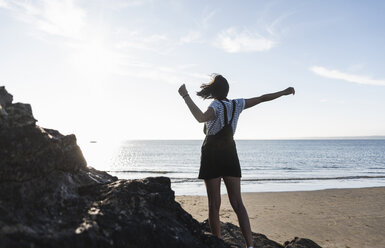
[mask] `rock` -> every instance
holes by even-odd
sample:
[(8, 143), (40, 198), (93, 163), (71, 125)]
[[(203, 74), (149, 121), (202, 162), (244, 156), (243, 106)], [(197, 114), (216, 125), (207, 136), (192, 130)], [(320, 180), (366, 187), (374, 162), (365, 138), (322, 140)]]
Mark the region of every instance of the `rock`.
[(174, 195), (170, 187), (170, 180), (166, 178), (149, 178), (141, 180), (118, 180), (112, 183), (79, 187), (76, 197), (68, 198), (61, 203), (36, 206), (35, 202), (23, 202), (23, 206), (14, 207), (19, 211), (16, 216), (5, 216), (9, 219), (6, 224), (1, 223), (0, 247), (21, 247), (27, 244), (33, 247), (148, 247), (228, 247), (223, 241), (212, 236), (204, 234), (201, 230), (198, 222), (182, 209), (180, 205), (174, 201)]
[(4, 128), (28, 126), (35, 126), (36, 120), (33, 118), (31, 106), (28, 104), (24, 104), (20, 103), (12, 104), (13, 96), (7, 92), (4, 86), (0, 86), (0, 127)]
[(0, 116), (0, 248), (13, 247), (142, 247), (229, 247), (225, 242), (202, 231), (199, 223), (186, 212), (181, 207), (174, 199), (174, 192), (170, 189), (170, 178), (149, 178), (141, 180), (119, 180), (105, 172), (100, 171), (88, 166), (74, 135), (62, 135), (58, 131), (37, 126), (30, 105), (19, 103), (12, 104), (12, 99), (4, 87), (0, 87), (2, 98), (1, 102), (8, 114)]
[[(292, 241), (287, 241), (282, 245), (276, 242), (269, 239), (264, 235), (259, 233), (254, 233), (253, 231), (252, 235), (254, 243), (253, 242), (254, 248), (322, 248), (317, 244), (309, 239), (295, 237)], [(242, 248), (246, 247), (246, 243), (244, 241), (240, 228), (230, 223), (225, 223), (221, 222), (221, 230), (222, 238), (226, 244), (229, 244), (231, 248)], [(201, 227), (205, 232), (210, 232), (209, 224), (207, 219), (201, 223)]]
[(285, 244), (285, 248), (321, 248), (320, 246), (311, 240), (309, 239), (295, 237), (292, 241), (286, 241)]
[[(244, 240), (240, 228), (230, 223), (222, 223), (221, 221), (221, 229), (222, 239), (233, 248), (242, 248), (246, 247), (246, 244)], [(254, 244), (253, 244), (255, 248), (285, 248), (280, 244), (267, 238), (265, 235), (257, 233), (252, 233)], [(210, 228), (207, 220), (201, 223), (202, 230), (203, 229), (208, 232), (210, 231)]]
[(7, 92), (4, 86), (0, 86), (0, 105), (4, 107), (8, 107), (6, 106), (11, 105), (13, 100), (13, 96)]
[[(7, 116), (8, 114), (5, 109), (8, 105), (12, 104), (13, 98), (13, 96), (6, 91), (4, 86), (1, 86), (0, 89), (0, 118), (3, 116)], [(0, 120), (1, 122), (1, 119)]]
[(7, 127), (12, 127), (17, 128), (15, 127), (31, 126), (35, 126), (37, 120), (33, 118), (31, 105), (27, 104), (17, 103), (11, 105), (7, 107), (5, 107), (7, 114), (4, 119), (2, 126)]

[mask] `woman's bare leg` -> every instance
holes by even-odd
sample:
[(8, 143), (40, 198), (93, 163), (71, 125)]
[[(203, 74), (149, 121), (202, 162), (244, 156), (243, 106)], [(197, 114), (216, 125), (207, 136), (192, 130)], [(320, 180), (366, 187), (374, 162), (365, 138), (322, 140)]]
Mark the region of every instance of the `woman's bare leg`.
[(238, 177), (224, 177), (224, 181), (227, 189), (228, 195), (231, 205), (235, 212), (238, 218), (240, 228), (245, 239), (248, 248), (249, 247), (253, 246), (252, 236), (249, 218), (245, 207), (242, 201), (240, 186), (240, 178)]
[(209, 213), (209, 223), (212, 234), (213, 234), (218, 237), (221, 238), (220, 222), (219, 217), (219, 211), (221, 202), (220, 187), (221, 182), (221, 178), (215, 178), (213, 179), (205, 180), (205, 183), (208, 197)]

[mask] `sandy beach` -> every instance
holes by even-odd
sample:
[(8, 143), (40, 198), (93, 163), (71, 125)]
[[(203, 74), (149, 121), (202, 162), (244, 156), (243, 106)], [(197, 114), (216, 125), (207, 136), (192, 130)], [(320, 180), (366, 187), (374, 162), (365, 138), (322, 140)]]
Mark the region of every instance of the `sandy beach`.
[[(253, 232), (265, 234), (268, 238), (281, 243), (294, 238), (295, 236), (309, 238), (325, 248), (385, 248), (385, 187), (377, 187), (375, 188), (343, 189), (333, 189), (314, 191), (257, 193), (244, 193), (243, 197), (250, 219)], [(203, 196), (177, 196), (176, 199), (186, 211), (199, 221), (207, 220), (207, 198)], [(220, 216), (222, 222), (229, 222), (238, 225), (237, 219), (231, 207), (226, 194), (222, 196), (222, 202)]]

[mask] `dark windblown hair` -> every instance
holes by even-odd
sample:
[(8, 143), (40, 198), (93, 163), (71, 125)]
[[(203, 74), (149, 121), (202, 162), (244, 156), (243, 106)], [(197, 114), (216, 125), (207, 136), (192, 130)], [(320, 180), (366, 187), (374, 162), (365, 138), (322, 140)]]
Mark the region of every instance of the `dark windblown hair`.
[(213, 77), (210, 83), (201, 85), (201, 91), (197, 92), (197, 95), (203, 98), (204, 99), (214, 99), (221, 100), (226, 99), (227, 95), (229, 91), (229, 85), (227, 81), (222, 75), (218, 74), (213, 74)]

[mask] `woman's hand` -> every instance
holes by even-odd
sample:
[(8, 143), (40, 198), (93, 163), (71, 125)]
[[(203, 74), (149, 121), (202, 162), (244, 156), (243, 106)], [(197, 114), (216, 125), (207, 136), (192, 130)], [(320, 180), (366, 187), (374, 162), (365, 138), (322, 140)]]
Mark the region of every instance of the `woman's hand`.
[(185, 84), (182, 84), (179, 89), (178, 91), (179, 93), (182, 97), (187, 95), (188, 94)]
[(295, 89), (292, 87), (288, 87), (288, 88), (284, 90), (284, 95), (288, 95), (293, 94), (294, 96), (295, 92)]
[(178, 90), (179, 94), (184, 98), (185, 102), (193, 115), (197, 121), (201, 123), (206, 121), (211, 120), (215, 118), (215, 113), (213, 109), (214, 108), (208, 108), (208, 109), (204, 114), (189, 96), (188, 92), (186, 88), (185, 84), (182, 84)]

